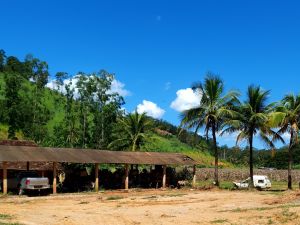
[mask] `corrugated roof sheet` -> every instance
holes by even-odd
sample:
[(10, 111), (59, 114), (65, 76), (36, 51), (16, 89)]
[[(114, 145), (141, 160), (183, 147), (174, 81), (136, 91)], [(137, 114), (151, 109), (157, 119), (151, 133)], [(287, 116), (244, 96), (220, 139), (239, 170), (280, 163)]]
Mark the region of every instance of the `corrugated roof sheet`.
[(178, 153), (147, 152), (135, 152), (115, 151), (84, 149), (58, 148), (45, 148), (41, 147), (19, 146), (10, 146), (0, 145), (0, 161), (13, 162), (58, 162), (81, 163), (96, 163), (119, 164), (141, 164), (164, 165), (194, 165), (199, 164), (191, 158), (185, 155)]
[[(39, 171), (52, 171), (53, 169), (53, 163), (51, 162), (30, 162), (30, 167), (29, 165), (30, 170)], [(26, 170), (27, 168), (27, 162), (7, 162), (7, 169), (12, 170)], [(63, 168), (61, 164), (59, 163), (58, 162), (57, 168), (58, 170), (62, 170)], [(0, 170), (4, 169), (3, 168), (3, 166), (1, 162), (0, 164)]]

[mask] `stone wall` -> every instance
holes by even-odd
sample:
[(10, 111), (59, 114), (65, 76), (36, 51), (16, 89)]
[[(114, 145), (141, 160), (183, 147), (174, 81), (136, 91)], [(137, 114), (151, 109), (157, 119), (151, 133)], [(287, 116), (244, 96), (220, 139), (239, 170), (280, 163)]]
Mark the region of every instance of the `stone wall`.
[[(240, 181), (245, 179), (248, 178), (249, 174), (249, 170), (247, 169), (219, 169), (219, 178), (222, 182), (222, 180), (231, 181)], [(287, 181), (287, 170), (254, 170), (254, 175), (265, 175), (269, 177), (271, 181)], [(214, 169), (212, 168), (199, 168), (201, 169), (197, 169), (197, 179), (200, 180), (205, 181), (203, 180), (213, 179), (214, 175)], [(296, 170), (292, 171), (292, 176), (293, 182), (300, 182), (300, 170)]]

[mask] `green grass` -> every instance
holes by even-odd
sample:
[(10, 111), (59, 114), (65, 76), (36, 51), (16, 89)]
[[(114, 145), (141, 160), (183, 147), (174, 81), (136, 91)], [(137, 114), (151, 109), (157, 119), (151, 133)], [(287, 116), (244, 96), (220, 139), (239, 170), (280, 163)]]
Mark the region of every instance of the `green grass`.
[(108, 196), (106, 200), (119, 200), (124, 198), (121, 196), (109, 196), (109, 198)]
[(20, 223), (12, 222), (8, 222), (8, 221), (13, 219), (14, 218), (10, 215), (6, 214), (0, 214), (0, 225), (21, 225)]
[(212, 224), (220, 224), (228, 222), (228, 220), (226, 219), (219, 219), (211, 221)]
[(0, 225), (23, 225), (19, 223), (15, 223), (13, 222), (14, 223), (9, 222), (0, 222)]
[(12, 219), (12, 216), (10, 215), (4, 214), (0, 214), (0, 219), (4, 220), (4, 219), (8, 220), (6, 219)]
[[(214, 164), (214, 158), (210, 153), (206, 151), (202, 151), (196, 148), (194, 148), (186, 144), (181, 142), (176, 136), (172, 136), (168, 137), (161, 136), (155, 133), (151, 133), (150, 137), (145, 143), (142, 149), (144, 151), (168, 152), (176, 152), (184, 154), (188, 156), (201, 163), (202, 166), (208, 167), (212, 167)], [(231, 163), (223, 161), (221, 161), (221, 167), (231, 168), (234, 167)]]

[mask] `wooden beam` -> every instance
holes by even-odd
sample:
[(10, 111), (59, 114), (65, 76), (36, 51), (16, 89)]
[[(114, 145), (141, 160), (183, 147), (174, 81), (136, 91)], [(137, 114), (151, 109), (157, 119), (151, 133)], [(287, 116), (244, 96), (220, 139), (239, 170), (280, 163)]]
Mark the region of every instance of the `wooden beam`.
[(196, 187), (196, 165), (194, 165), (193, 168), (193, 177), (192, 186), (195, 187)]
[(7, 163), (5, 162), (3, 162), (3, 184), (2, 191), (3, 189), (3, 194), (7, 194)]
[(128, 190), (129, 188), (129, 165), (127, 164), (125, 164), (125, 190)]
[(28, 161), (26, 165), (26, 170), (29, 171), (30, 167), (30, 163)]
[(95, 192), (98, 192), (99, 190), (99, 176), (98, 178), (99, 174), (99, 165), (97, 162), (95, 165), (95, 188), (94, 186)]
[(56, 179), (57, 175), (57, 162), (53, 162), (53, 194), (56, 194), (57, 192), (57, 177)]
[(165, 165), (163, 165), (163, 173), (162, 184), (162, 188), (166, 188), (166, 170), (167, 166)]

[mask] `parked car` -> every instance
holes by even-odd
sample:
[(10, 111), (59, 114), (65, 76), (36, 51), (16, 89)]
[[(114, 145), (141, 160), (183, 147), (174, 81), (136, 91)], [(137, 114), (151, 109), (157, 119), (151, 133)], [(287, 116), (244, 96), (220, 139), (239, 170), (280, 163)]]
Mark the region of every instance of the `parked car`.
[[(271, 188), (271, 182), (267, 176), (261, 175), (254, 175), (253, 177), (254, 187), (258, 189), (267, 189)], [(245, 189), (249, 188), (250, 178), (250, 177), (245, 180), (240, 182), (233, 182), (234, 186), (239, 189)]]
[[(19, 195), (20, 195), (27, 191), (32, 191), (36, 190), (40, 191), (42, 190), (49, 189), (50, 188), (49, 179), (46, 177), (41, 177), (34, 171), (22, 171), (12, 174), (8, 174), (7, 185), (9, 190), (16, 191), (18, 191)], [(0, 180), (0, 190), (2, 187), (2, 180)]]

